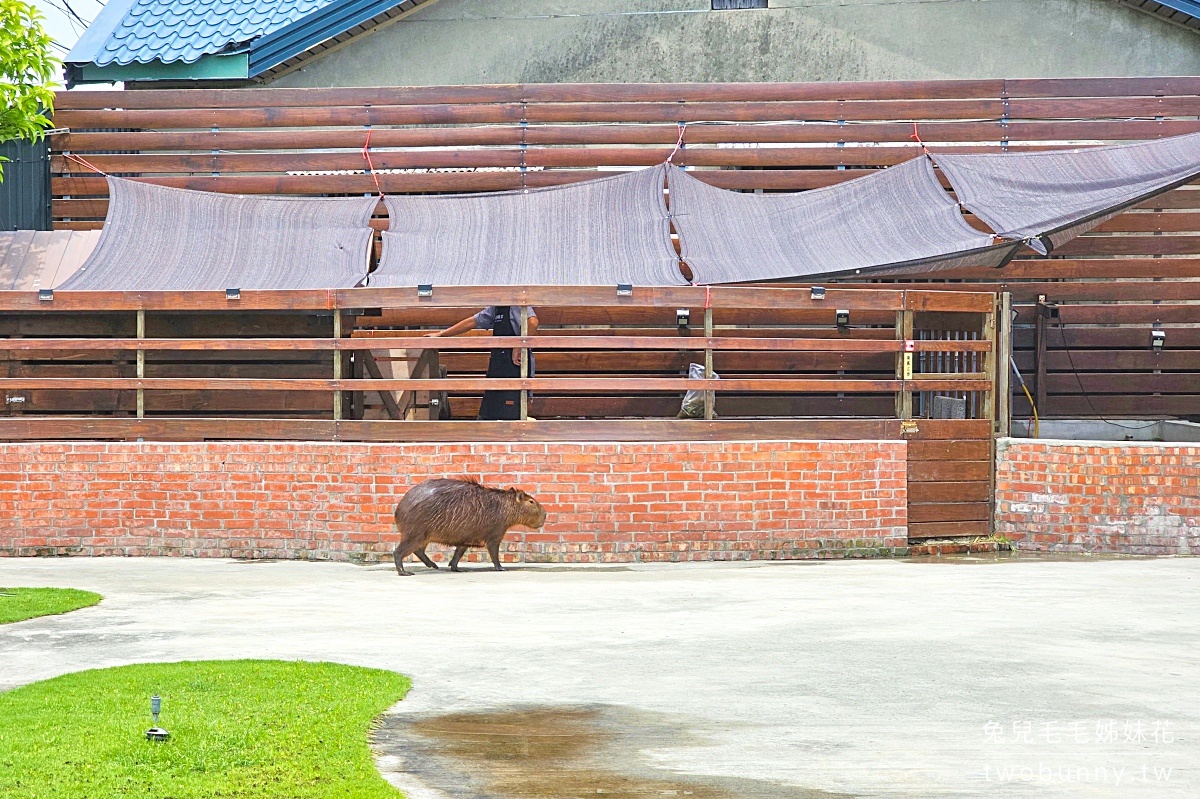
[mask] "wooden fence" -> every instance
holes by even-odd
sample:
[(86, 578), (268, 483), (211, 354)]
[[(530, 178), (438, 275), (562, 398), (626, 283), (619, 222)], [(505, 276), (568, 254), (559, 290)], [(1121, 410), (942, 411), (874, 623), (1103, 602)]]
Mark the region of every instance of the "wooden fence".
[[(429, 298), (404, 289), (240, 293), (236, 300), (215, 292), (60, 292), (45, 300), (33, 292), (0, 292), (5, 367), (0, 376), (7, 418), (0, 419), (0, 440), (125, 439), (169, 440), (266, 439), (398, 441), (519, 440), (675, 440), (809, 438), (909, 438), (910, 531), (914, 539), (989, 532), (993, 422), (1003, 349), (995, 336), (995, 296), (987, 293), (829, 288), (821, 299), (808, 289), (743, 287), (639, 289), (620, 297), (615, 288), (437, 288)], [(431, 338), (423, 334), (489, 304), (534, 305), (542, 322), (534, 336)], [(483, 389), (517, 389), (537, 422), (477, 422), (473, 420)], [(488, 348), (522, 348), (537, 355), (537, 377), (483, 379)], [(935, 396), (961, 397), (964, 420), (919, 418)], [(674, 419), (686, 390), (705, 392), (704, 419)], [(686, 378), (688, 362), (704, 364), (712, 378)], [(436, 356), (453, 367), (453, 377), (439, 378)], [(857, 411), (857, 418), (827, 418), (830, 410)], [(446, 422), (434, 398), (448, 403), (453, 419)], [(667, 362), (684, 368), (664, 377)]]
[[(1176, 78), (952, 81), (820, 84), (562, 85), (345, 89), (271, 89), (63, 93), (59, 98), (55, 124), (69, 131), (53, 137), (54, 215), (57, 228), (99, 227), (107, 207), (105, 181), (65, 155), (79, 155), (99, 169), (169, 185), (217, 191), (322, 194), (484, 191), (555, 185), (594, 177), (609, 170), (656, 164), (669, 156), (683, 137), (675, 162), (694, 167), (697, 178), (725, 188), (752, 191), (797, 191), (831, 185), (913, 157), (925, 146), (968, 152), (1088, 145), (1200, 132), (1200, 77)], [(1015, 357), (1046, 417), (1200, 416), (1200, 190), (1185, 186), (1104, 224), (1045, 259), (1024, 256), (1001, 271), (974, 269), (936, 275), (945, 288), (972, 281), (971, 290), (1011, 291), (1017, 315), (1013, 336)], [(1037, 325), (1039, 296), (1058, 313), (1047, 324)], [(1017, 393), (1012, 406), (1018, 416), (1031, 413), (1023, 394)], [(1154, 329), (1166, 332), (1161, 352), (1151, 346)], [(362, 153), (369, 137), (372, 174)]]

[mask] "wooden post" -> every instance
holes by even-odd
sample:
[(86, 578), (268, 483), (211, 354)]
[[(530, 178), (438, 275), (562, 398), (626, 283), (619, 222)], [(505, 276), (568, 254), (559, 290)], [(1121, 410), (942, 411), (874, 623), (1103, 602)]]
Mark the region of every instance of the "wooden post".
[[(896, 370), (896, 379), (902, 382), (901, 388), (896, 395), (896, 419), (911, 419), (913, 415), (912, 393), (908, 389), (908, 385), (904, 384), (906, 373), (905, 365), (907, 359), (911, 363), (912, 353), (905, 353), (902, 346), (901, 351), (897, 353)], [(897, 312), (896, 325), (896, 340), (907, 341), (913, 339), (914, 329), (914, 313), (909, 310), (902, 310)]]
[[(715, 391), (708, 390), (704, 391), (704, 420), (712, 420), (715, 415)], [(713, 361), (713, 353), (710, 342), (706, 341), (705, 358), (705, 379), (710, 380), (714, 378)], [(713, 319), (711, 307), (706, 307), (704, 314), (705, 337), (710, 340), (713, 336)]]
[[(519, 397), (520, 407), (520, 420), (525, 422), (528, 418), (528, 409), (529, 393), (527, 389), (521, 389)], [(520, 375), (523, 380), (529, 376), (529, 359), (530, 355), (528, 347), (521, 347), (521, 354)], [(528, 314), (526, 310), (521, 316), (520, 334), (523, 338), (529, 336)]]
[(998, 403), (998, 434), (1002, 437), (1009, 437), (1011, 430), (1011, 399), (1012, 393), (1011, 380), (1012, 336), (1012, 293), (1003, 291), (1000, 295), (998, 322), (996, 326), (996, 335), (998, 339), (998, 351), (996, 367), (996, 391)]
[(1035, 334), (1036, 338), (1035, 359), (1035, 400), (1039, 413), (1045, 413), (1047, 388), (1046, 384), (1047, 362), (1047, 341), (1046, 320), (1043, 309), (1047, 295), (1039, 295), (1035, 309)]
[[(336, 348), (333, 352), (333, 379), (337, 381), (341, 380), (342, 372), (342, 351)], [(333, 392), (333, 419), (337, 421), (342, 419), (342, 393), (339, 389)], [(340, 340), (342, 333), (341, 309), (335, 309), (333, 319), (333, 339)]]
[(993, 312), (985, 314), (982, 334), (991, 344), (990, 349), (985, 352), (983, 358), (983, 370), (990, 385), (990, 389), (984, 393), (983, 406), (980, 410), (982, 416), (991, 422), (993, 432), (995, 428), (996, 408), (998, 344), (997, 326), (997, 314), (994, 309)]
[[(136, 353), (136, 375), (139, 380), (145, 377), (145, 352), (139, 347)], [(140, 340), (145, 338), (145, 309), (138, 309), (136, 320), (136, 328), (137, 338)], [(139, 387), (136, 393), (136, 415), (139, 419), (144, 418), (145, 408), (145, 400), (144, 389)]]
[[(351, 392), (350, 407), (351, 419), (358, 420), (364, 418), (365, 406), (365, 393), (361, 391)], [(369, 351), (360, 351), (351, 355), (350, 366), (352, 380), (360, 380), (364, 378), (364, 367), (362, 355)]]

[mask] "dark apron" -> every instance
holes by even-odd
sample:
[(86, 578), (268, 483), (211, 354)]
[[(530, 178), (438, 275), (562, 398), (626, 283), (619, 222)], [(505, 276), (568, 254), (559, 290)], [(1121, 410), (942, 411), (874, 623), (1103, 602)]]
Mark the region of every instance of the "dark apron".
[[(507, 390), (484, 391), (478, 419), (483, 420), (520, 420), (520, 392)], [(513, 361), (511, 348), (491, 349), (487, 378), (517, 378), (521, 376), (521, 368)], [(492, 327), (492, 336), (520, 336), (518, 321), (510, 317), (510, 306), (497, 306)]]

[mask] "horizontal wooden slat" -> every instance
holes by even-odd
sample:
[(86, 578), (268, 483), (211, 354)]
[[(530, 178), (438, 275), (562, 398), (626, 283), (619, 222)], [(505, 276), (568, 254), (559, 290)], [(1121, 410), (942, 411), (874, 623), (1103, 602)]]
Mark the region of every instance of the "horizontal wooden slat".
[(1200, 372), (1157, 373), (1128, 372), (1124, 373), (1101, 373), (1053, 374), (1047, 375), (1046, 386), (1049, 394), (1150, 394), (1154, 393), (1173, 394), (1191, 394), (1200, 396)]
[(156, 419), (123, 419), (18, 417), (0, 420), (0, 440), (107, 438), (144, 438), (148, 440), (220, 440), (253, 439), (432, 441), (590, 441), (767, 440), (776, 439), (815, 440), (900, 439), (900, 425), (894, 420), (673, 420), (637, 420), (502, 422), (450, 421), (427, 422), (415, 421), (310, 420)]
[(662, 102), (692, 102), (730, 100), (765, 101), (989, 98), (1068, 98), (1194, 96), (1200, 93), (1200, 77), (1124, 77), (1120, 78), (1086, 78), (895, 81), (740, 83), (579, 84), (575, 83), (407, 87), (226, 89), (69, 92), (57, 92), (56, 107), (61, 109), (134, 108), (259, 108), (270, 105), (280, 106), (375, 105), (435, 103), (590, 102), (643, 101)]
[[(211, 130), (152, 130), (115, 133), (74, 131), (57, 134), (51, 140), (55, 150), (85, 154), (96, 151), (162, 151), (357, 149), (366, 143), (363, 128), (327, 129), (221, 129)], [(596, 145), (674, 145), (679, 137), (677, 124), (620, 125), (599, 123), (569, 124), (500, 125), (445, 127), (372, 128), (371, 147), (442, 147)], [(1001, 141), (1022, 142), (1095, 140), (1133, 141), (1200, 132), (1200, 120), (1112, 120), (924, 122), (919, 129), (925, 143), (992, 142), (988, 147), (999, 148)], [(693, 124), (685, 130), (685, 145), (737, 143), (801, 144), (884, 143), (912, 145), (912, 124), (899, 122), (865, 122), (853, 124), (810, 122)]]
[(990, 483), (984, 479), (975, 481), (919, 482), (909, 483), (908, 494), (910, 505), (925, 503), (938, 504), (952, 502), (976, 502), (989, 500), (991, 493)]
[(990, 502), (947, 502), (945, 503), (910, 503), (908, 509), (908, 520), (910, 525), (916, 523), (941, 522), (984, 521), (990, 519)]
[(974, 461), (985, 460), (990, 457), (990, 441), (977, 439), (958, 441), (914, 441), (909, 444), (908, 456), (910, 461)]
[(986, 391), (991, 384), (985, 380), (945, 378), (916, 381), (850, 379), (756, 379), (692, 380), (684, 378), (488, 378), (325, 380), (303, 378), (279, 380), (271, 379), (115, 378), (0, 378), (0, 390), (53, 389), (131, 390), (135, 389), (301, 391), (437, 391), (530, 390), (544, 392), (639, 392), (701, 390), (728, 392), (798, 393), (880, 393), (907, 390)]
[[(1147, 347), (1145, 351), (1117, 350), (1053, 350), (1047, 353), (1046, 368), (1049, 372), (1101, 371), (1110, 372), (1116, 370), (1138, 372), (1150, 372), (1155, 370), (1200, 371), (1200, 350), (1166, 350), (1156, 354)], [(1027, 372), (1032, 372), (1034, 352), (1020, 352), (1015, 357), (1019, 368)]]
[[(225, 350), (229, 351), (266, 350), (270, 351), (399, 349), (428, 350), (455, 350), (511, 348), (560, 349), (652, 350), (809, 351), (895, 353), (902, 351), (905, 342), (895, 340), (811, 338), (726, 338), (604, 335), (600, 336), (566, 336), (547, 335), (529, 337), (481, 336), (454, 339), (374, 336), (370, 338), (238, 339), (203, 338), (181, 339), (124, 338), (120, 339), (55, 339), (51, 338), (0, 340), (0, 349), (14, 351), (155, 350)], [(991, 350), (991, 342), (966, 340), (923, 340), (912, 342), (916, 352), (985, 352)]]
[(956, 461), (909, 460), (908, 474), (910, 482), (984, 481), (990, 479), (991, 465), (988, 460)]
[(136, 109), (59, 109), (54, 118), (56, 125), (69, 128), (131, 128), (186, 129), (206, 128), (419, 125), (591, 122), (657, 123), (730, 121), (983, 119), (1006, 117), (1034, 119), (1062, 118), (1055, 110), (1066, 108), (1068, 116), (1080, 116), (1078, 109), (1088, 108), (1087, 115), (1109, 117), (1192, 115), (1194, 109), (1186, 98), (1134, 98), (1074, 100), (1013, 100), (1011, 106), (998, 98), (984, 99), (830, 101), (826, 100), (777, 101), (698, 101), (685, 103), (648, 101), (505, 103), (478, 104), (434, 103), (420, 105), (298, 106), (236, 108)]
[[(557, 169), (522, 173), (516, 169), (509, 171), (451, 171), (420, 173), (392, 173), (361, 174), (177, 176), (170, 177), (140, 176), (142, 182), (187, 189), (230, 193), (315, 195), (372, 193), (381, 190), (388, 194), (478, 192), (559, 186), (607, 176), (612, 172), (590, 169)], [(725, 189), (758, 189), (796, 191), (825, 187), (867, 175), (877, 170), (868, 169), (824, 170), (800, 169), (767, 170), (719, 170), (699, 171), (694, 174), (701, 181)], [(104, 178), (81, 169), (75, 175), (51, 178), (52, 191), (55, 197), (107, 196), (107, 185)]]
[(619, 297), (614, 288), (565, 286), (501, 287), (435, 287), (433, 296), (418, 298), (414, 290), (369, 288), (332, 290), (242, 291), (238, 300), (228, 300), (223, 292), (91, 292), (79, 291), (55, 293), (51, 302), (39, 300), (37, 292), (0, 291), (0, 310), (45, 312), (52, 311), (161, 310), (331, 310), (335, 308), (476, 308), (494, 304), (543, 305), (565, 308), (703, 308), (707, 302), (715, 311), (730, 309), (794, 310), (809, 309), (830, 312), (835, 309), (893, 311), (900, 309), (987, 312), (994, 304), (991, 294), (877, 288), (861, 289), (829, 287), (823, 300), (813, 300), (808, 288), (702, 287), (635, 287), (632, 297)]
[(917, 522), (910, 522), (908, 529), (908, 536), (910, 540), (918, 540), (934, 538), (948, 538), (986, 536), (990, 534), (990, 523), (986, 521), (975, 521)]

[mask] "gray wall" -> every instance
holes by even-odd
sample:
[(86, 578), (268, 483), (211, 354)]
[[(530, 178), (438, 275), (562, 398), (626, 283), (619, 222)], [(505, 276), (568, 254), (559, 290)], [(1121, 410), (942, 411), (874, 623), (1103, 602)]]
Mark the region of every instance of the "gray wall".
[(414, 85), (537, 82), (807, 81), (959, 78), (1172, 75), (1200, 75), (1200, 34), (1108, 0), (772, 0), (767, 10), (711, 11), (709, 0), (436, 0), (388, 27), (365, 36), (273, 82), (281, 86)]

